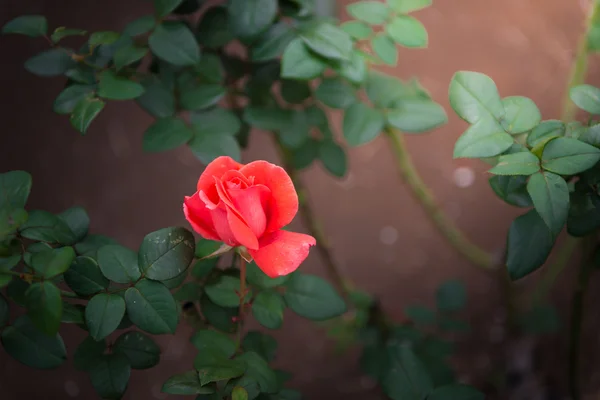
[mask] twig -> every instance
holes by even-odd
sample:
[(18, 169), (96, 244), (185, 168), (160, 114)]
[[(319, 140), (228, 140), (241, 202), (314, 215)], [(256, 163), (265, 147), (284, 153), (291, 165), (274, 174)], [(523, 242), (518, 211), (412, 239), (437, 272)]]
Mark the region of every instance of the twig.
[(422, 180), (415, 168), (413, 164), (404, 142), (403, 136), (397, 132), (391, 129), (386, 129), (387, 136), (391, 142), (399, 173), (411, 189), (413, 194), (420, 204), (439, 230), (448, 240), (453, 247), (475, 265), (485, 270), (493, 270), (496, 266), (492, 256), (481, 248), (471, 242), (455, 224), (451, 221), (440, 207), (436, 203), (433, 196), (426, 185)]

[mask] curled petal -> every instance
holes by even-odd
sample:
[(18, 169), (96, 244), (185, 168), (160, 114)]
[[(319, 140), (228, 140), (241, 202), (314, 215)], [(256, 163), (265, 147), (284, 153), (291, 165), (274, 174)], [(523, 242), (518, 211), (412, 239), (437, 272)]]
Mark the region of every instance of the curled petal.
[(206, 239), (213, 240), (221, 240), (215, 230), (212, 217), (209, 210), (200, 198), (198, 193), (196, 193), (192, 196), (186, 196), (184, 199), (183, 210), (186, 218), (196, 232)]
[(204, 192), (209, 193), (209, 189), (214, 183), (214, 177), (220, 179), (227, 172), (231, 170), (238, 170), (244, 165), (239, 163), (227, 156), (221, 156), (209, 163), (201, 175), (197, 184), (197, 191), (203, 190)]
[(267, 223), (266, 232), (273, 232), (287, 225), (292, 221), (298, 210), (298, 198), (292, 180), (284, 169), (276, 165), (261, 160), (252, 162), (240, 168), (240, 172), (250, 180), (254, 179), (254, 185), (264, 185), (270, 189), (272, 194), (267, 215), (268, 220)]
[(259, 242), (256, 236), (252, 230), (246, 223), (246, 222), (239, 218), (237, 213), (236, 213), (229, 207), (227, 207), (227, 220), (234, 239), (235, 241), (249, 249), (255, 250), (259, 248)]
[(267, 218), (265, 210), (269, 203), (271, 192), (265, 185), (256, 185), (243, 189), (228, 189), (229, 196), (234, 207), (241, 216), (243, 220), (257, 237), (262, 236), (265, 231), (267, 222)]
[(265, 235), (259, 239), (259, 250), (249, 250), (257, 265), (266, 275), (272, 278), (289, 274), (296, 270), (299, 266), (308, 256), (310, 247), (316, 245), (316, 240), (311, 236), (303, 234), (281, 230), (279, 230)]
[(228, 218), (228, 214), (227, 207), (221, 203), (218, 208), (209, 211), (217, 234), (219, 236), (219, 240), (230, 246), (235, 247), (240, 243), (236, 239), (229, 222)]

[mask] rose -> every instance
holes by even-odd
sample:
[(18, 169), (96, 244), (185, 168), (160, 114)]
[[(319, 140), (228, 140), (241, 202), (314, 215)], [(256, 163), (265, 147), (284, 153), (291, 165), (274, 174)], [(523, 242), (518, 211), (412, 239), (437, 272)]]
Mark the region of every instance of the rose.
[(290, 223), (298, 211), (298, 198), (291, 179), (283, 168), (265, 161), (255, 161), (245, 165), (239, 163), (228, 157), (222, 156), (211, 162), (200, 176), (195, 195), (185, 197), (183, 208), (185, 216), (196, 232), (206, 239), (221, 241), (232, 247), (244, 246), (262, 271), (271, 278), (289, 274), (298, 268), (308, 255), (310, 247), (316, 244), (316, 240), (311, 236), (280, 229)]

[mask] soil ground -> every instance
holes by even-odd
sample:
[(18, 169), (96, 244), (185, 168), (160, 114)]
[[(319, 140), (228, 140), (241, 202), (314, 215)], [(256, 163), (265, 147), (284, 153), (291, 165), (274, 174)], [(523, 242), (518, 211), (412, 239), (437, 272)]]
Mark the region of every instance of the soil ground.
[[(450, 123), (432, 133), (406, 138), (417, 168), (443, 208), (471, 238), (489, 251), (501, 253), (510, 221), (520, 212), (496, 199), (487, 183), (486, 167), (482, 162), (452, 159), (453, 144), (467, 126), (449, 111), (447, 85), (456, 70), (482, 71), (494, 78), (502, 95), (525, 95), (537, 101), (544, 119), (558, 118), (570, 64), (584, 17), (580, 2), (559, 0), (437, 0), (432, 8), (417, 13), (429, 31), (429, 50), (401, 51), (400, 67), (386, 71), (408, 79), (415, 74), (450, 113)], [(87, 208), (92, 221), (91, 230), (117, 238), (122, 244), (136, 248), (146, 233), (170, 225), (186, 225), (181, 212), (181, 198), (192, 190), (203, 168), (186, 148), (163, 154), (144, 154), (141, 150), (141, 135), (152, 120), (133, 103), (111, 103), (83, 138), (71, 129), (68, 118), (52, 113), (52, 102), (64, 83), (60, 79), (35, 78), (21, 67), (26, 58), (46, 48), (45, 42), (24, 37), (0, 37), (2, 89), (0, 97), (3, 130), (0, 148), (0, 170), (25, 169), (35, 177), (30, 206), (57, 212), (76, 204)], [(380, 298), (386, 311), (400, 319), (404, 305), (415, 302), (433, 304), (436, 285), (450, 277), (466, 281), (471, 302), (466, 317), (476, 325), (473, 334), (462, 342), (462, 351), (456, 362), (463, 379), (475, 381), (495, 367), (503, 351), (504, 331), (495, 325), (503, 320), (502, 299), (498, 284), (457, 255), (439, 235), (407, 188), (399, 183), (387, 141), (381, 137), (371, 144), (349, 150), (351, 172), (341, 181), (334, 180), (317, 165), (303, 173), (303, 179), (334, 246), (334, 255), (350, 278)], [(278, 366), (294, 372), (293, 386), (302, 390), (306, 399), (376, 399), (383, 398), (359, 372), (355, 354), (336, 356), (320, 327), (289, 314), (279, 337)], [(9, 0), (0, 1), (0, 23), (23, 14), (46, 14), (52, 26), (82, 27), (91, 31), (119, 29), (134, 18), (151, 12), (151, 1), (79, 1)], [(13, 361), (0, 349), (0, 392), (5, 400), (21, 398), (42, 399), (95, 398), (87, 375), (72, 368), (72, 363), (53, 371), (34, 371)], [(125, 399), (164, 399), (158, 389), (167, 376), (190, 367), (193, 355), (187, 349), (190, 330), (182, 325), (174, 337), (158, 337), (164, 355), (160, 366), (146, 371), (134, 371)], [(591, 321), (584, 340), (589, 367), (583, 379), (589, 388), (599, 387), (599, 368), (593, 368), (598, 349), (597, 321)], [(565, 372), (564, 335), (548, 339), (551, 347), (543, 359), (559, 377)], [(266, 135), (255, 134), (244, 160), (265, 159), (276, 162), (276, 155)], [(573, 279), (567, 272), (555, 297), (563, 318), (567, 322), (568, 291)], [(325, 274), (315, 251), (302, 268), (307, 272)], [(61, 331), (67, 343), (76, 344), (84, 338), (82, 330), (65, 328)], [(516, 284), (520, 289), (529, 286), (534, 276)], [(589, 292), (597, 292), (597, 281)], [(304, 228), (296, 221), (296, 230)]]

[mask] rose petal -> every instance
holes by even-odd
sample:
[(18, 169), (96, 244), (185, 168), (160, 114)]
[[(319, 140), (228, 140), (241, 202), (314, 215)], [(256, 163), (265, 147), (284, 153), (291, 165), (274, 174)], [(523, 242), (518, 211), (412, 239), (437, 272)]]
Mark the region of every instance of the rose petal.
[(268, 218), (266, 232), (273, 232), (287, 225), (292, 221), (298, 210), (298, 198), (292, 180), (283, 168), (262, 160), (252, 162), (240, 168), (240, 172), (250, 180), (254, 179), (254, 185), (262, 184), (270, 189), (272, 195), (267, 214)]
[(267, 217), (265, 210), (268, 206), (271, 193), (270, 189), (263, 185), (257, 185), (242, 189), (228, 189), (229, 196), (235, 208), (243, 218), (244, 221), (247, 225), (257, 237), (262, 236), (266, 229)]
[(192, 226), (194, 230), (206, 239), (213, 240), (220, 240), (220, 239), (215, 230), (210, 210), (206, 207), (204, 203), (200, 198), (198, 193), (196, 193), (192, 196), (185, 196), (183, 207), (184, 214), (187, 220)]
[(218, 234), (219, 238), (218, 240), (223, 241), (224, 243), (233, 247), (237, 246), (239, 244), (235, 237), (234, 233), (233, 233), (228, 220), (228, 216), (227, 207), (221, 202), (218, 207), (214, 210), (210, 210), (210, 214), (215, 228), (216, 233)]
[(259, 250), (249, 250), (259, 268), (268, 276), (272, 278), (289, 274), (296, 270), (301, 263), (305, 260), (309, 253), (310, 247), (316, 245), (316, 240), (311, 236), (303, 234), (281, 230), (265, 235), (259, 239)]
[(229, 207), (227, 207), (227, 220), (231, 231), (235, 240), (240, 244), (250, 249), (255, 250), (259, 248), (259, 243), (257, 237), (247, 223), (241, 219), (239, 217), (237, 213)]
[(227, 156), (221, 156), (209, 163), (199, 178), (197, 185), (197, 191), (202, 190), (207, 193), (209, 193), (209, 189), (214, 183), (214, 177), (220, 178), (227, 172), (231, 170), (238, 170), (244, 165), (239, 163)]

